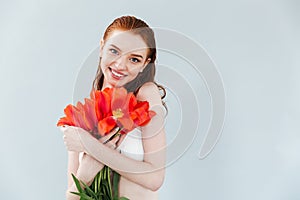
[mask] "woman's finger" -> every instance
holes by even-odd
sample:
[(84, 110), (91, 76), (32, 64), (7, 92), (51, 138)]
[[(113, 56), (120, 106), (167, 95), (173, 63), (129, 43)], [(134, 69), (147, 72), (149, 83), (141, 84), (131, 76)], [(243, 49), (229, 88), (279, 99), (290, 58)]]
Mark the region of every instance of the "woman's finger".
[(118, 128), (116, 128), (111, 131), (111, 132), (104, 136), (99, 139), (99, 141), (103, 143), (107, 143), (112, 136), (117, 132)]
[[(119, 135), (115, 134), (107, 140), (103, 142), (105, 144), (112, 141), (113, 139), (113, 141), (118, 140), (119, 139)], [(115, 143), (116, 142), (114, 142), (114, 143)]]
[(105, 145), (110, 148), (112, 149), (116, 149), (117, 145), (116, 147), (116, 144), (111, 141), (110, 141), (105, 144)]
[(112, 139), (111, 140), (112, 143), (116, 144), (120, 137), (118, 134), (117, 136), (116, 136)]
[(59, 127), (62, 132), (63, 132), (70, 126), (66, 125), (61, 126)]

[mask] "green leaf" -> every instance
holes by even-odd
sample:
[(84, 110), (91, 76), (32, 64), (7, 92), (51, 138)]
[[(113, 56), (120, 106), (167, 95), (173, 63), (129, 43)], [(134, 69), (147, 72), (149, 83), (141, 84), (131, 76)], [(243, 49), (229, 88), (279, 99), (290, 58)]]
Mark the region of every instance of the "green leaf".
[(80, 196), (81, 193), (77, 192), (73, 192), (71, 191), (70, 193)]
[(120, 176), (117, 172), (113, 171), (113, 197), (114, 199), (118, 199), (118, 187)]
[[(114, 172), (107, 166), (104, 166), (103, 169), (98, 172), (94, 178), (94, 179), (90, 186), (89, 186), (85, 183), (79, 180), (73, 175), (72, 175), (77, 188), (79, 192), (71, 192), (76, 195), (80, 196), (80, 200), (119, 200), (119, 198), (117, 194), (113, 193), (113, 192), (112, 183), (117, 183), (116, 187), (114, 184), (114, 187), (117, 192), (118, 193), (118, 185), (119, 179), (115, 179), (120, 177), (117, 173), (117, 178), (114, 173), (113, 176), (113, 181), (110, 180), (110, 174)], [(124, 198), (120, 200), (127, 200), (127, 198)], [(114, 194), (115, 198), (113, 198), (113, 194)]]
[(120, 197), (119, 200), (131, 200), (125, 197)]
[(96, 198), (97, 198), (97, 197), (94, 191), (85, 183), (81, 181), (81, 182), (85, 188), (86, 191), (88, 195), (93, 197)]
[(86, 194), (85, 193), (81, 193), (80, 196), (80, 197), (84, 199), (81, 200), (94, 200), (94, 198), (90, 197)]
[(83, 189), (82, 189), (78, 179), (77, 179), (73, 173), (71, 174), (76, 186), (78, 191), (81, 193), (83, 192)]
[(73, 194), (77, 195), (81, 197), (80, 200), (94, 200), (94, 199), (90, 197), (86, 194), (85, 193), (71, 192)]

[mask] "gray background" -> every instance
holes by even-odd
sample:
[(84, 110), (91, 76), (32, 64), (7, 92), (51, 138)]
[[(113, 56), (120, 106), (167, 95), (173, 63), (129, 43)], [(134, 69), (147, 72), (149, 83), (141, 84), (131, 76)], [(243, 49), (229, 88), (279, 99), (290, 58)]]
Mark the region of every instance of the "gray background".
[[(252, 0), (204, 1), (176, 1), (166, 0), (142, 2), (137, 0), (109, 1), (0, 1), (0, 89), (1, 93), (0, 108), (0, 144), (1, 160), (0, 183), (1, 199), (64, 199), (67, 182), (66, 178), (67, 156), (60, 131), (55, 126), (57, 119), (63, 115), (63, 108), (73, 100), (73, 92), (77, 77), (82, 65), (90, 53), (97, 47), (105, 27), (115, 18), (127, 14), (132, 14), (145, 20), (150, 26), (173, 29), (188, 36), (204, 47), (217, 66), (223, 78), (227, 99), (227, 117), (222, 135), (214, 151), (204, 160), (198, 160), (199, 150), (208, 120), (203, 118), (198, 137), (182, 157), (168, 167), (165, 182), (160, 191), (161, 199), (249, 200), (258, 199), (264, 200), (299, 199), (300, 176), (299, 172), (300, 162), (299, 108), (300, 94), (299, 26), (300, 22), (299, 14), (300, 4), (297, 0), (265, 1)], [(178, 119), (176, 115), (176, 103), (170, 95), (169, 100), (169, 108), (174, 113), (169, 115), (166, 127), (169, 143), (176, 136), (173, 127)], [(203, 99), (201, 116), (209, 116), (209, 110), (205, 109), (205, 104), (209, 104), (208, 95), (203, 86), (198, 95)], [(172, 64), (162, 52), (158, 60), (162, 64)], [(193, 87), (203, 85), (203, 81), (199, 79)], [(198, 114), (191, 113), (191, 117)]]

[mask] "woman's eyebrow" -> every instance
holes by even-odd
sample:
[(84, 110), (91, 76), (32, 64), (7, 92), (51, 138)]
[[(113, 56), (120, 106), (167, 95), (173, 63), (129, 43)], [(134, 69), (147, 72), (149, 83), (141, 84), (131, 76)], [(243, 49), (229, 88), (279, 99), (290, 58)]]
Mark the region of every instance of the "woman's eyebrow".
[[(122, 52), (121, 49), (116, 46), (116, 45), (113, 44), (109, 45), (115, 48), (119, 51)], [(131, 54), (132, 56), (141, 57), (139, 58), (143, 59), (143, 56), (138, 54)]]
[(131, 54), (132, 56), (139, 57), (142, 59), (143, 59), (143, 56), (138, 54)]
[(109, 45), (115, 48), (120, 51), (122, 50), (113, 44)]

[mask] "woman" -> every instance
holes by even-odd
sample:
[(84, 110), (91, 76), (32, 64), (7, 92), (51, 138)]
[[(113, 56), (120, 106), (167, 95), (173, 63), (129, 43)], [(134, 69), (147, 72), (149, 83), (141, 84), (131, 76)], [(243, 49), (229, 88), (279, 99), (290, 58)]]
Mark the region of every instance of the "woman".
[[(100, 46), (100, 60), (96, 77), (94, 81), (94, 88), (101, 90), (107, 87), (124, 87), (129, 91), (133, 91), (139, 101), (148, 101), (151, 110), (155, 110), (156, 114), (146, 126), (139, 127), (130, 132), (126, 135), (110, 138), (116, 132), (115, 130), (98, 140), (92, 137), (89, 133), (82, 129), (77, 127), (69, 126), (63, 128), (64, 140), (68, 150), (68, 189), (66, 195), (68, 200), (75, 199), (79, 199), (79, 196), (71, 194), (70, 191), (77, 191), (71, 176), (71, 172), (79, 179), (90, 185), (95, 175), (106, 165), (120, 174), (119, 191), (119, 197), (123, 196), (133, 200), (151, 200), (158, 199), (158, 190), (164, 182), (165, 168), (164, 170), (166, 156), (165, 151), (166, 144), (164, 126), (164, 117), (166, 113), (162, 100), (165, 96), (165, 89), (154, 82), (155, 69), (156, 49), (154, 34), (152, 30), (145, 22), (132, 16), (124, 16), (114, 20), (107, 28), (101, 41)], [(161, 97), (159, 89), (163, 91), (164, 95)]]

